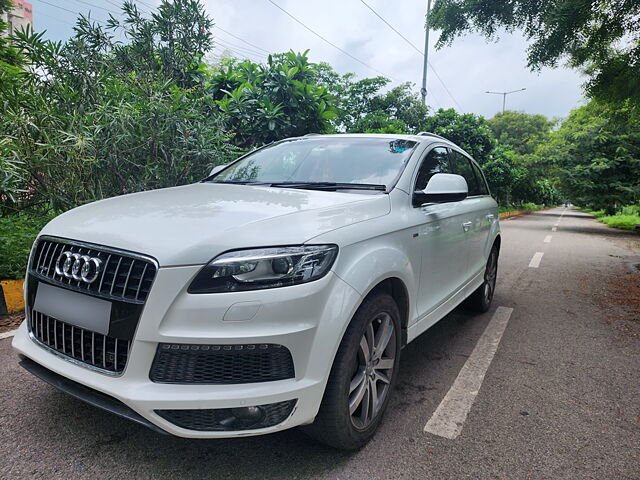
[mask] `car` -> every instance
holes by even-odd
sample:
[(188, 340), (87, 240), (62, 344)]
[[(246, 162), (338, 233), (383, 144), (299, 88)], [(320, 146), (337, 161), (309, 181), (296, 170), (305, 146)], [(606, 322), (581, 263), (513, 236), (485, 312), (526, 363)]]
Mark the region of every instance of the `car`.
[(310, 135), (286, 139), (261, 147), (227, 165), (218, 166), (200, 183), (120, 196), (81, 206), (56, 217), (41, 231), (32, 248), (25, 283), (26, 318), (12, 342), (24, 368), (54, 386), (78, 398), (163, 433), (192, 438), (218, 438), (265, 434), (299, 426), (312, 437), (337, 448), (351, 450), (362, 447), (373, 435), (381, 421), (398, 376), (402, 348), (462, 303), (477, 312), (488, 312), (494, 295), (501, 238), (497, 205), (478, 164), (458, 146), (444, 138), (427, 132), (415, 135), (369, 134)]

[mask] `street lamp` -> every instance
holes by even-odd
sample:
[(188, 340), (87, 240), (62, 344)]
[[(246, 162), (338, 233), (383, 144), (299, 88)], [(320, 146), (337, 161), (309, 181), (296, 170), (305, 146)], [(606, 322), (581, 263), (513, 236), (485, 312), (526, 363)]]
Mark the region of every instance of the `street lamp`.
[(486, 91), (485, 93), (490, 94), (502, 95), (503, 97), (502, 114), (505, 111), (506, 97), (509, 93), (510, 94), (526, 90), (526, 88), (517, 89), (517, 90), (501, 92)]

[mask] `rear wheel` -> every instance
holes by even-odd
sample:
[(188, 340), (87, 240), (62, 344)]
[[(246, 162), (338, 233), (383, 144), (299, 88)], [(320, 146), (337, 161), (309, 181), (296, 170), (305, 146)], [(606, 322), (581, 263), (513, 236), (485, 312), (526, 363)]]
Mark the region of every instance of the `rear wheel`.
[(319, 412), (313, 424), (303, 428), (309, 435), (321, 442), (340, 449), (353, 450), (362, 447), (373, 435), (381, 420), (397, 377), (401, 344), (399, 311), (395, 302), (387, 293), (375, 293), (364, 301), (354, 316), (342, 340), (334, 362)]
[(470, 310), (482, 313), (487, 312), (490, 308), (495, 290), (497, 274), (499, 249), (497, 245), (494, 245), (490, 253), (486, 266), (484, 276), (484, 280), (482, 284), (466, 301), (466, 305)]

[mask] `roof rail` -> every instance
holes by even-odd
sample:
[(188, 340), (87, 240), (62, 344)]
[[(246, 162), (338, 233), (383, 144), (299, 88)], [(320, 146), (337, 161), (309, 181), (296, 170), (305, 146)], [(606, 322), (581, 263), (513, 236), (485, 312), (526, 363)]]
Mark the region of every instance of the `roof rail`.
[(419, 136), (431, 136), (445, 140), (450, 142), (450, 140), (445, 137), (430, 132), (423, 131), (416, 134)]

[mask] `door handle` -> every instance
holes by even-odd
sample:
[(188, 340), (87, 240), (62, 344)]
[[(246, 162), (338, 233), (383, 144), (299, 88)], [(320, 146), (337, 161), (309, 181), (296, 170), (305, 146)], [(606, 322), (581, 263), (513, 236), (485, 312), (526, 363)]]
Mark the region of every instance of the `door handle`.
[(468, 222), (464, 222), (462, 225), (465, 232), (468, 232), (471, 227), (473, 223), (474, 222), (469, 221)]

